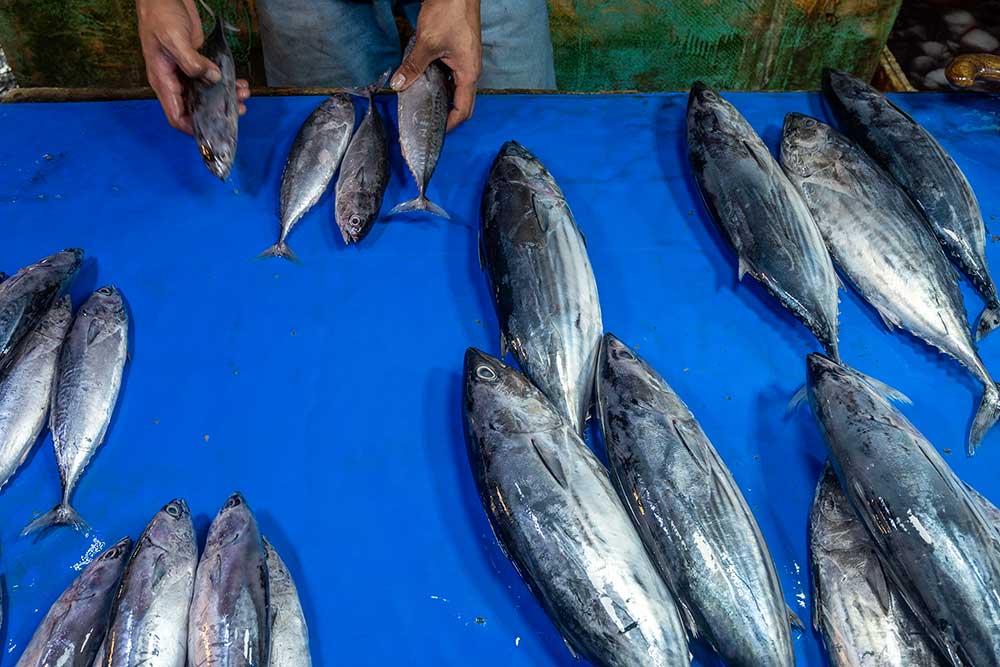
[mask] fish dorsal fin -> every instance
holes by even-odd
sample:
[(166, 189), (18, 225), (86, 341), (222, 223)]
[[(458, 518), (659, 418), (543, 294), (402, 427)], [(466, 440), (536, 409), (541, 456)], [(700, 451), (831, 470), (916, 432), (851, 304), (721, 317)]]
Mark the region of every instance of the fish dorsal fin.
[(742, 281), (743, 277), (748, 273), (752, 273), (750, 274), (753, 275), (753, 268), (750, 262), (741, 254), (738, 259), (738, 281)]
[(790, 414), (799, 407), (806, 401), (808, 393), (808, 386), (804, 383), (794, 392), (786, 407), (786, 414)]
[(697, 436), (690, 431), (687, 426), (675, 419), (671, 419), (671, 423), (678, 438), (693, 459), (702, 471), (709, 472), (711, 467), (705, 449), (697, 440)]
[(789, 621), (792, 627), (800, 632), (804, 632), (806, 628), (805, 625), (801, 619), (790, 607), (786, 605), (786, 610)]
[(566, 489), (567, 485), (564, 471), (561, 462), (549, 452), (544, 449), (539, 447), (534, 438), (530, 438), (530, 442), (536, 454), (550, 475), (561, 488)]
[(867, 582), (874, 593), (883, 611), (887, 614), (891, 611), (892, 604), (889, 585), (880, 559), (873, 550), (867, 562), (865, 576)]

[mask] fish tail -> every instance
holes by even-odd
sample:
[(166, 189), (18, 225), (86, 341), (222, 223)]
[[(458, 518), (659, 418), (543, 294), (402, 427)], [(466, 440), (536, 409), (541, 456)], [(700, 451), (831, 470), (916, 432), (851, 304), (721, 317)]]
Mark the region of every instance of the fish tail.
[(1000, 325), (1000, 302), (996, 303), (988, 304), (983, 310), (977, 319), (975, 327), (975, 340), (979, 342)]
[(996, 384), (989, 382), (984, 385), (984, 394), (976, 414), (971, 428), (967, 445), (967, 454), (972, 457), (986, 433), (1000, 418), (1000, 393)]
[(295, 263), (301, 263), (298, 257), (287, 244), (284, 240), (279, 240), (278, 242), (271, 246), (259, 255), (258, 258), (279, 257), (289, 260)]
[(365, 86), (348, 88), (346, 91), (348, 94), (360, 97), (367, 97), (370, 101), (375, 92), (384, 87), (393, 71), (391, 68), (381, 74), (372, 82)]
[(421, 195), (411, 200), (402, 203), (396, 206), (389, 212), (388, 216), (393, 216), (402, 213), (412, 211), (425, 211), (441, 217), (450, 220), (451, 216), (441, 207), (429, 200), (424, 195)]
[(45, 529), (61, 525), (67, 525), (73, 527), (76, 531), (86, 532), (90, 530), (90, 526), (67, 501), (63, 500), (60, 504), (45, 514), (41, 515), (26, 526), (21, 533), (24, 536)]

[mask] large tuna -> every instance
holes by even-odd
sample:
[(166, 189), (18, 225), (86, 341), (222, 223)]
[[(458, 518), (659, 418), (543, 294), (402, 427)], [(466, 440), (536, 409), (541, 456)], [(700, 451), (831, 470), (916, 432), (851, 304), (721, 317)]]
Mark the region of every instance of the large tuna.
[(560, 188), (544, 166), (522, 145), (509, 140), (501, 149), (494, 162), (483, 194), (479, 248), (481, 262), (486, 270), (501, 331), (501, 358), (511, 349), (523, 372), (533, 381), (578, 432), (582, 432), (591, 400), (596, 361), (603, 329), (596, 284), (584, 240)]

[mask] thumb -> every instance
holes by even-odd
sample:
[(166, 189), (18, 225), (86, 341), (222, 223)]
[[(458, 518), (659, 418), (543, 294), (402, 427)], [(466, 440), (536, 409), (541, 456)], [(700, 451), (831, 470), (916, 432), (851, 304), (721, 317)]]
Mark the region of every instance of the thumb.
[(390, 87), (396, 91), (405, 90), (425, 71), (428, 66), (438, 55), (427, 45), (426, 41), (422, 40), (418, 36), (412, 48), (392, 77)]
[(190, 46), (176, 43), (169, 49), (177, 65), (187, 76), (193, 79), (203, 79), (211, 83), (218, 83), (221, 79), (221, 73), (218, 67), (210, 60), (199, 53)]

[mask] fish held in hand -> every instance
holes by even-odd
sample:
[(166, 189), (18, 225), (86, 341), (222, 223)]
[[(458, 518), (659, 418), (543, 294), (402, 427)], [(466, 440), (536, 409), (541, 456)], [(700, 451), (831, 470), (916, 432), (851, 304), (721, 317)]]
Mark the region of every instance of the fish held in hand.
[(189, 79), (186, 97), (186, 104), (196, 142), (205, 165), (215, 176), (224, 181), (228, 178), (234, 162), (237, 144), (239, 109), (237, 96), (235, 66), (233, 56), (225, 36), (224, 22), (216, 17), (215, 26), (200, 49), (201, 54), (218, 66), (222, 78), (214, 83), (199, 79)]
[(62, 346), (52, 397), (50, 423), (62, 489), (62, 499), (55, 508), (31, 522), (21, 534), (26, 534), (57, 525), (69, 525), (78, 530), (86, 530), (87, 524), (70, 504), (71, 495), (90, 460), (103, 441), (117, 401), (127, 355), (129, 320), (122, 295), (115, 287), (106, 286), (96, 290), (79, 309)]
[(831, 259), (811, 213), (766, 146), (743, 116), (716, 92), (701, 83), (696, 83), (690, 93), (687, 112), (687, 138), (690, 166), (706, 207), (724, 236), (737, 253), (739, 279), (749, 272), (785, 307), (804, 323), (833, 358), (838, 358), (838, 279)]

